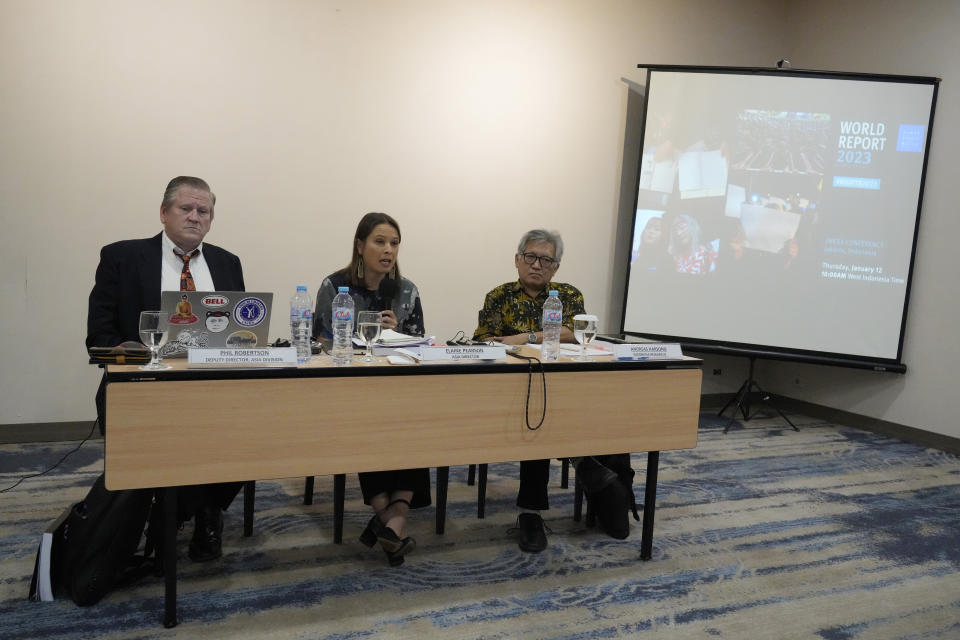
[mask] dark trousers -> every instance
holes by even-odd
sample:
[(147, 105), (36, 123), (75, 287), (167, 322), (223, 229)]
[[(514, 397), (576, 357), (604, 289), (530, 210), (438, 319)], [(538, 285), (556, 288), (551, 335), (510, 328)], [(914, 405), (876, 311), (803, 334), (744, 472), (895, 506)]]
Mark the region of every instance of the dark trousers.
[(530, 460), (520, 462), (520, 485), (517, 500), (517, 507), (535, 510), (545, 510), (549, 508), (547, 487), (549, 481), (550, 459)]
[[(549, 509), (548, 496), (548, 487), (550, 467), (550, 459), (520, 461), (520, 484), (517, 500), (517, 506), (524, 509), (541, 510)], [(630, 465), (630, 454), (611, 454), (594, 457), (598, 462), (615, 472), (626, 487), (631, 487), (634, 473)]]
[(196, 513), (205, 507), (215, 507), (225, 511), (243, 486), (243, 482), (233, 482), (229, 483), (220, 483), (201, 485), (191, 485), (179, 487), (177, 491), (178, 513), (179, 522), (185, 522), (193, 518)]

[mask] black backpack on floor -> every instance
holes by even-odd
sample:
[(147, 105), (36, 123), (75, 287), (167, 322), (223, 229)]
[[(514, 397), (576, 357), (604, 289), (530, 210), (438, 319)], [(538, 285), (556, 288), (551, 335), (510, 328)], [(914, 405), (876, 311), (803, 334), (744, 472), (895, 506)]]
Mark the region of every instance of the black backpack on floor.
[(135, 556), (147, 521), (150, 515), (154, 491), (149, 489), (110, 491), (105, 488), (104, 475), (100, 474), (84, 500), (74, 505), (55, 541), (53, 563), (56, 569), (56, 583), (77, 605), (88, 606), (96, 603), (121, 581), (130, 582), (134, 572), (139, 577), (153, 571), (153, 564)]

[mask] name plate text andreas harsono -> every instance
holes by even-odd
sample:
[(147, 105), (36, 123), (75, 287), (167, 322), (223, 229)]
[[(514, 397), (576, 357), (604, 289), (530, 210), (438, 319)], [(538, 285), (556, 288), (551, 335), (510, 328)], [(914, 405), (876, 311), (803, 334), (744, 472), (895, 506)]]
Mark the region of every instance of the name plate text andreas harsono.
[(643, 343), (641, 344), (619, 344), (613, 345), (614, 354), (618, 360), (680, 360), (683, 356), (680, 345), (676, 343)]

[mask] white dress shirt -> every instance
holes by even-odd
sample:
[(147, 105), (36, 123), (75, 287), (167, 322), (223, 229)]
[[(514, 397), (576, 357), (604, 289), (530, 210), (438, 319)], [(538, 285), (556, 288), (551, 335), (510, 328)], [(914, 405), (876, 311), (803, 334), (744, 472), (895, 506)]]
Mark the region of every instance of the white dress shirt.
[[(180, 291), (180, 278), (183, 268), (182, 252), (178, 249), (174, 251), (176, 246), (164, 231), (162, 239), (161, 291)], [(213, 280), (202, 250), (202, 242), (197, 248), (201, 252), (190, 259), (189, 268), (197, 291), (215, 291)]]

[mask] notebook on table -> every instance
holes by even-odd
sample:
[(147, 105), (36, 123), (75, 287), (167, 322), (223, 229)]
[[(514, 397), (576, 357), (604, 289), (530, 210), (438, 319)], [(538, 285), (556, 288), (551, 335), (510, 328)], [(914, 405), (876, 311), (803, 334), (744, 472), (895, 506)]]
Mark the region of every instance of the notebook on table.
[(167, 342), (159, 351), (160, 357), (185, 357), (189, 348), (252, 348), (269, 346), (268, 334), (273, 294), (268, 292), (218, 291), (162, 291), (161, 296), (161, 310), (168, 313), (169, 329)]

